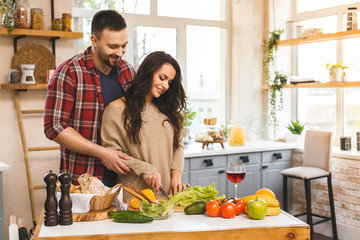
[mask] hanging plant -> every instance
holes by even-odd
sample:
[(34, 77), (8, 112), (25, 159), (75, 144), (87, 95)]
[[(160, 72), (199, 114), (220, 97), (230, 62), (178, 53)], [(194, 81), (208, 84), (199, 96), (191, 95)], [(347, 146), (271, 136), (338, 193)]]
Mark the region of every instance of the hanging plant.
[(1, 25), (3, 27), (8, 28), (8, 34), (14, 38), (14, 35), (12, 35), (12, 31), (14, 30), (14, 21), (16, 12), (15, 9), (16, 5), (16, 1), (12, 0), (2, 0), (4, 1), (0, 1), (0, 14), (3, 14), (3, 17)]
[(280, 36), (285, 30), (275, 30), (270, 33), (270, 37), (268, 40), (264, 40), (264, 50), (265, 56), (263, 64), (266, 83), (270, 86), (269, 93), (269, 125), (273, 127), (273, 131), (274, 139), (276, 139), (276, 132), (279, 125), (279, 121), (277, 118), (277, 113), (283, 109), (283, 95), (282, 90), (283, 86), (287, 83), (288, 76), (286, 74), (276, 71), (275, 60), (277, 48), (276, 41), (280, 40)]

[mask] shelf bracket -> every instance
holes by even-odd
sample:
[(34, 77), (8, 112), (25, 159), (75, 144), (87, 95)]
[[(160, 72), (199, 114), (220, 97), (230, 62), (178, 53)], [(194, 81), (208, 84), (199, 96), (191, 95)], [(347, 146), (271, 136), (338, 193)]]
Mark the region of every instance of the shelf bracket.
[(15, 37), (14, 36), (13, 42), (14, 40), (14, 53), (16, 53), (17, 49), (17, 40), (21, 39), (26, 37), (26, 35), (20, 35)]
[(50, 38), (50, 40), (52, 43), (52, 52), (55, 58), (56, 53), (55, 55), (56, 51), (55, 46), (55, 41), (61, 38), (59, 37), (52, 37), (54, 38)]

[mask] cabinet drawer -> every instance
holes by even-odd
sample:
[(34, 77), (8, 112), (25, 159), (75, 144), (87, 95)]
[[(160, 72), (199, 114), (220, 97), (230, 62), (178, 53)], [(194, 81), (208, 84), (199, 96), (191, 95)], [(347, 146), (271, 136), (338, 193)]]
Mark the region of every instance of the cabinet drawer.
[(261, 154), (259, 153), (246, 153), (242, 154), (238, 154), (230, 155), (228, 157), (228, 162), (234, 163), (239, 162), (245, 163), (246, 165), (249, 164), (259, 164), (261, 159)]
[(226, 167), (226, 156), (210, 156), (206, 157), (192, 158), (190, 160), (190, 169), (193, 170), (207, 169), (218, 168), (222, 168)]
[(190, 159), (189, 158), (185, 158), (184, 161), (183, 173), (184, 172), (188, 172), (190, 169), (189, 164), (190, 166)]
[(292, 159), (292, 150), (280, 150), (278, 151), (271, 151), (263, 152), (262, 155), (262, 162), (265, 163), (275, 162), (282, 161), (291, 161)]

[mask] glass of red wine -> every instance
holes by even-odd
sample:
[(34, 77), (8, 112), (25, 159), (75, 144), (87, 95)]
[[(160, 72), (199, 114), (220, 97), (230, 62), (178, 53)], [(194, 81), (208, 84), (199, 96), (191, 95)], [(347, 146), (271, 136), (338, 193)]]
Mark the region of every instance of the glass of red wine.
[(228, 163), (227, 168), (227, 177), (230, 181), (234, 183), (235, 187), (235, 195), (234, 197), (236, 200), (237, 196), (237, 191), (238, 183), (240, 183), (245, 177), (246, 173), (245, 164), (243, 163)]

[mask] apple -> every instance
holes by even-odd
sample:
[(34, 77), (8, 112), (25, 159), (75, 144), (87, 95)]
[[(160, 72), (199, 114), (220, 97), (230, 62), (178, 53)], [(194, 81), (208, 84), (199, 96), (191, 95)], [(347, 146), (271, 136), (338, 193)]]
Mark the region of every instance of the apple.
[(258, 220), (264, 219), (264, 218), (266, 215), (268, 207), (265, 201), (261, 199), (255, 198), (257, 199), (251, 200), (247, 203), (247, 213), (250, 218)]

